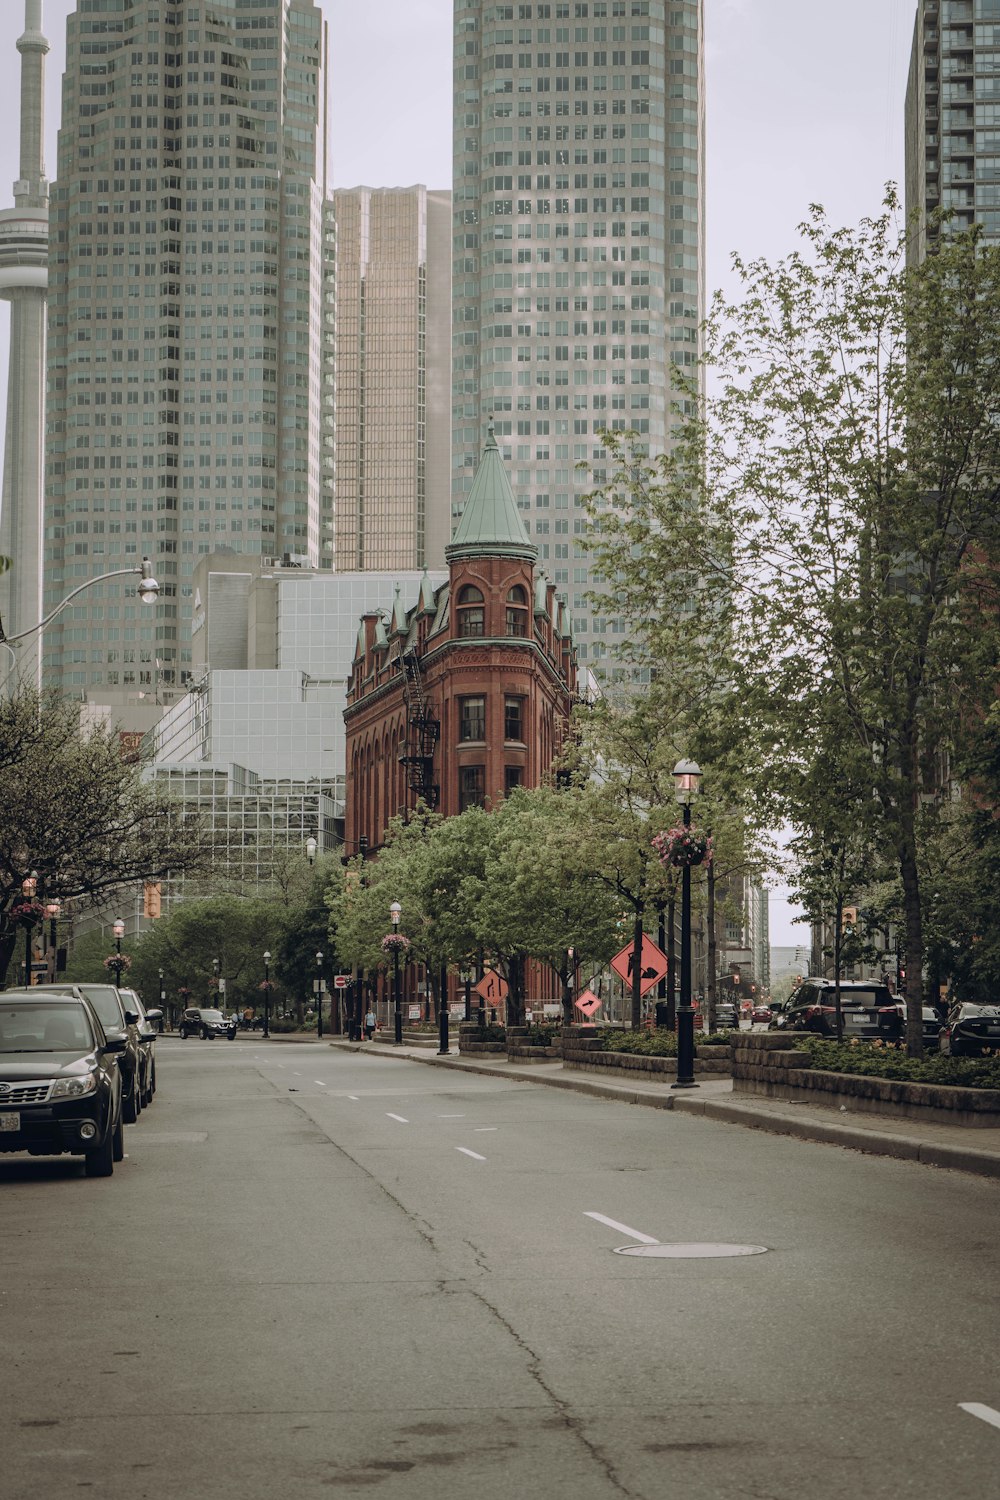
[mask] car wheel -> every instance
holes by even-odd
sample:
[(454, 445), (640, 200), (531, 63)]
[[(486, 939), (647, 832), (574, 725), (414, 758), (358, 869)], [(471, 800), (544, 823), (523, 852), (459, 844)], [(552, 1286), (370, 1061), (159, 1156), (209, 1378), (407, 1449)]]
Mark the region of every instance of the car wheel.
[(213, 1039), (213, 1035), (207, 1028), (203, 1028), (202, 1033), (202, 1038), (205, 1040), (209, 1040)]
[(114, 1132), (109, 1128), (102, 1145), (84, 1154), (85, 1168), (86, 1177), (105, 1177), (113, 1175), (114, 1165)]
[(112, 1136), (112, 1154), (114, 1162), (120, 1162), (124, 1157), (124, 1132), (121, 1116), (120, 1114)]
[(151, 1100), (156, 1092), (156, 1071), (155, 1058), (151, 1066), (150, 1084), (150, 1094)]
[(123, 1098), (122, 1105), (123, 1118), (125, 1123), (135, 1123), (138, 1117), (139, 1110), (137, 1081), (134, 1077), (127, 1096)]
[(182, 1027), (180, 1029), (180, 1036), (182, 1040), (186, 1040), (188, 1036), (188, 1032), (186, 1028)]

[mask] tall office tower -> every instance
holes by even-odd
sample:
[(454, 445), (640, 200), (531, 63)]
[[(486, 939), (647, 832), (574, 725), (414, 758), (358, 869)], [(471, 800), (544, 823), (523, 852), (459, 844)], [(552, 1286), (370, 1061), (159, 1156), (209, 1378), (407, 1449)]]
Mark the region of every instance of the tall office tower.
[[(44, 58), (50, 46), (42, 32), (42, 0), (25, 0), (25, 31), (16, 44), (21, 56), (20, 141), (19, 179), (14, 183), (14, 208), (0, 212), (0, 296), (11, 303), (9, 362), (2, 495), (0, 499), (0, 555), (13, 559), (13, 569), (0, 577), (0, 621), (8, 636), (30, 629), (42, 619), (41, 604), (45, 328), (48, 250), (48, 186), (44, 166)], [(18, 671), (27, 678), (38, 680), (40, 663), (38, 635), (32, 634), (14, 649)], [(6, 662), (0, 665), (0, 680), (5, 676)]]
[(332, 209), (336, 225), (335, 278), (335, 397), (334, 566), (338, 572), (443, 565), (445, 545), (449, 542), (451, 194), (418, 187), (335, 190)]
[(668, 449), (676, 368), (696, 363), (704, 301), (704, 133), (702, 0), (568, 0), (507, 4), (484, 0), (456, 0), (454, 13), (453, 512), (457, 517), (471, 488), (490, 412), (541, 563), (568, 601), (581, 664), (599, 667), (619, 621), (592, 617), (584, 596), (590, 582), (582, 495), (607, 475), (603, 429), (635, 429), (651, 455)]
[(114, 706), (143, 694), (168, 702), (190, 677), (191, 576), (198, 555), (223, 548), (254, 556), (317, 560), (320, 540), (322, 212), (326, 166), (326, 29), (319, 6), (303, 0), (83, 0), (69, 20), (53, 216), (48, 366), (46, 604), (82, 580), (150, 555), (163, 591), (152, 622), (141, 621), (132, 587), (95, 584), (46, 636), (45, 676), (65, 689)]
[(952, 223), (962, 227), (978, 222), (989, 239), (1000, 237), (1000, 0), (918, 0), (905, 106), (905, 187), (907, 216), (917, 212), (917, 228), (910, 245), (910, 261), (922, 259), (934, 228), (928, 229), (927, 216), (939, 207), (953, 212)]

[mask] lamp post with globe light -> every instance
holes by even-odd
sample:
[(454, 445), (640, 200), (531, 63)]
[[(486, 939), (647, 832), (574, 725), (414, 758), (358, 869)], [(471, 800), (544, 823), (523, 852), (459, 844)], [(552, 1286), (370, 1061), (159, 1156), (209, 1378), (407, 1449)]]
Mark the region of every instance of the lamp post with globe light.
[[(393, 985), (394, 1007), (394, 1044), (398, 1045), (402, 1044), (402, 1023), (399, 970), (399, 948), (398, 943), (393, 943)], [(401, 904), (395, 900), (390, 907), (390, 914), (394, 938), (398, 938), (401, 915)]]
[(316, 991), (317, 995), (317, 1033), (318, 1039), (322, 1039), (323, 1033), (323, 967), (324, 953), (318, 950), (315, 956), (317, 969)]
[[(677, 1014), (677, 1077), (673, 1088), (693, 1088), (698, 1086), (694, 1079), (694, 1012), (691, 1001), (691, 865), (685, 861), (682, 871), (680, 982), (680, 1001)], [(674, 766), (675, 794), (682, 807), (684, 829), (690, 828), (691, 820), (691, 802), (698, 792), (702, 772), (695, 761), (681, 760)]]
[(37, 875), (33, 870), (22, 882), (21, 888), (24, 905), (22, 909), (29, 914), (24, 920), (25, 930), (25, 960), (24, 964), (25, 974), (25, 987), (30, 987), (32, 982), (31, 972), (32, 950), (31, 946), (34, 917), (32, 913), (37, 887)]
[(270, 1016), (270, 988), (269, 967), (272, 955), (268, 950), (263, 953), (264, 973), (263, 989), (264, 993), (264, 1022), (262, 1035), (265, 1039), (269, 1038), (270, 1032), (269, 1028)]
[(122, 967), (121, 941), (125, 931), (125, 924), (122, 918), (117, 918), (113, 925), (113, 933), (115, 938), (116, 948), (114, 963), (115, 981), (116, 987), (120, 987)]

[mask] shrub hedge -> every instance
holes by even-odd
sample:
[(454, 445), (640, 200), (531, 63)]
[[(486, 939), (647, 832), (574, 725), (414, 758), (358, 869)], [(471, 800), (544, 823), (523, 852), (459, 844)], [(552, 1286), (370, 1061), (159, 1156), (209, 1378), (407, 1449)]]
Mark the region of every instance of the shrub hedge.
[(947, 1057), (936, 1053), (918, 1060), (908, 1057), (904, 1047), (876, 1040), (868, 1042), (858, 1040), (842, 1043), (815, 1036), (797, 1036), (792, 1046), (811, 1055), (813, 1067), (819, 1070), (858, 1074), (906, 1081), (984, 1089), (1000, 1089), (1000, 1055), (996, 1054), (979, 1059)]

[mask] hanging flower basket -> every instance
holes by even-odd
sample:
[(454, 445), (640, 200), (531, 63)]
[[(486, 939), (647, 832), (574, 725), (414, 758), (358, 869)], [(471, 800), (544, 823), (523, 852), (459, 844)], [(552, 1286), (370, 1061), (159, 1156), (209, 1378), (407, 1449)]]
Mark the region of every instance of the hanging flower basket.
[(274, 982), (269, 979), (268, 980), (264, 980), (259, 983), (258, 988), (261, 992), (267, 993), (272, 991), (274, 988)]
[(657, 835), (650, 841), (664, 867), (685, 868), (711, 862), (713, 851), (711, 836), (698, 828), (679, 825)]
[(117, 972), (119, 968), (124, 973), (130, 970), (132, 961), (130, 956), (124, 953), (120, 954), (115, 954), (107, 956), (103, 961), (103, 966), (109, 972)]
[(177, 991), (178, 997), (185, 1002), (190, 996), (192, 992), (188, 986), (180, 986)]
[(397, 933), (384, 935), (381, 941), (382, 950), (389, 955), (395, 953), (404, 954), (410, 947), (410, 939), (404, 935)]
[(46, 913), (45, 907), (42, 903), (31, 900), (20, 900), (12, 905), (9, 914), (11, 921), (29, 928), (39, 924), (45, 919)]

